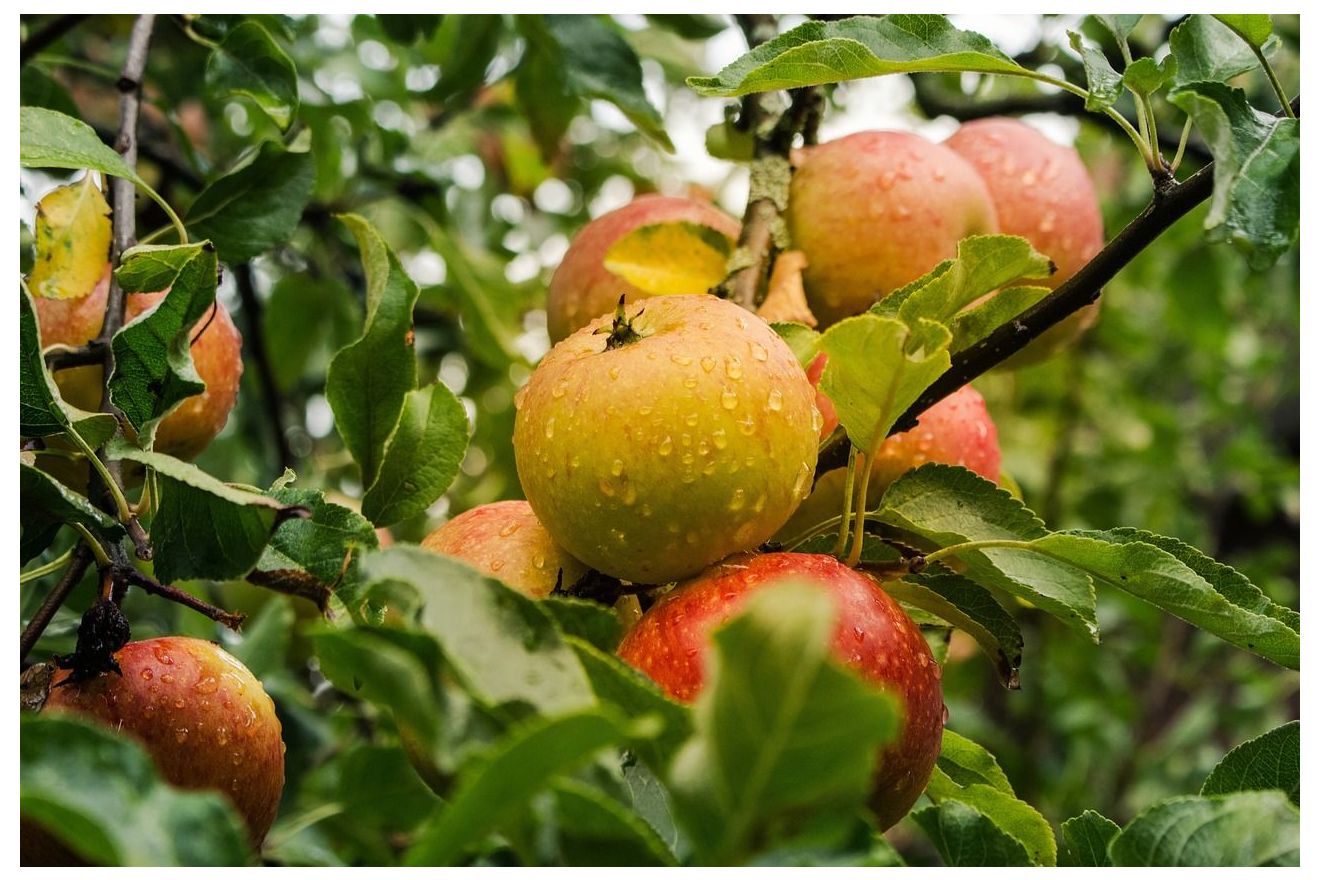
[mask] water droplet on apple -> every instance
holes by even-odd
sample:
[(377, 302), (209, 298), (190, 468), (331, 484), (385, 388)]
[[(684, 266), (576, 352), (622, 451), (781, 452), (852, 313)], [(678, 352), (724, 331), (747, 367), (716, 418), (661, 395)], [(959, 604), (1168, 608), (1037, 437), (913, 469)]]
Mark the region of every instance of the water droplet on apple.
[(767, 360), (768, 356), (768, 351), (766, 347), (757, 342), (750, 342), (750, 348), (753, 358), (759, 362), (763, 362)]
[(779, 412), (782, 408), (783, 396), (781, 391), (777, 388), (770, 391), (767, 402), (767, 410), (774, 412)]
[(721, 398), (721, 405), (727, 410), (732, 410), (736, 408), (737, 404), (737, 394), (729, 388), (725, 388), (722, 393)]
[(740, 380), (743, 374), (742, 360), (735, 355), (730, 355), (726, 357), (725, 370), (726, 376), (730, 379), (736, 381)]
[(611, 464), (610, 473), (615, 477), (622, 475), (624, 468), (623, 460), (615, 458)]
[(219, 687), (219, 682), (215, 676), (206, 676), (197, 682), (194, 686), (194, 690), (202, 694), (211, 694), (216, 692)]
[(175, 735), (176, 742), (182, 744), (188, 739), (189, 731), (185, 728), (176, 728)]
[(702, 357), (700, 362), (703, 369), (706, 373), (710, 373), (714, 368), (717, 362), (714, 357), (707, 356)]
[(509, 522), (499, 531), (499, 537), (509, 537), (519, 530), (520, 526), (517, 522)]
[(154, 675), (153, 670), (149, 668), (143, 668), (140, 673), (140, 677), (145, 681), (151, 681)]
[(672, 362), (680, 366), (686, 366), (692, 364), (692, 358), (688, 356), (679, 354), (674, 354), (670, 356)]
[(544, 435), (547, 440), (553, 438), (555, 421), (554, 417), (551, 417), (546, 420), (544, 427)]
[(662, 457), (666, 457), (671, 453), (673, 445), (672, 439), (670, 436), (666, 436), (661, 442), (657, 448), (657, 454)]
[(746, 502), (745, 490), (741, 488), (737, 488), (734, 492), (728, 507), (729, 511), (737, 511), (743, 508)]
[(716, 449), (721, 450), (725, 449), (728, 444), (726, 432), (722, 427), (712, 432), (711, 439)]

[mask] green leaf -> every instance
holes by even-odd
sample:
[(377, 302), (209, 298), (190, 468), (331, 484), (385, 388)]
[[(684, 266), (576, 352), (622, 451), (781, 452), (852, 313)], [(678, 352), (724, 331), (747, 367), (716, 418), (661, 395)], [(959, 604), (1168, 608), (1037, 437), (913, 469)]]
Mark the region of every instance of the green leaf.
[(644, 292), (658, 295), (703, 293), (719, 284), (726, 275), (726, 265), (734, 244), (721, 232), (706, 225), (685, 221), (668, 221), (639, 226), (616, 240), (604, 254), (603, 267)]
[(164, 584), (191, 578), (221, 580), (243, 576), (256, 565), (279, 519), (290, 512), (284, 505), (256, 491), (225, 484), (191, 464), (160, 453), (144, 451), (123, 440), (113, 441), (105, 448), (110, 459), (135, 461), (152, 469), (159, 492), (151, 529), (155, 558), (155, 574)]
[(538, 37), (528, 41), (533, 50), (526, 53), (515, 74), (515, 93), (518, 103), (543, 160), (549, 163), (559, 155), (561, 143), (570, 123), (582, 104), (582, 99), (570, 91), (565, 69), (560, 63), (556, 47), (530, 17), (519, 17), (518, 23), (524, 35), (533, 34)]
[(694, 40), (703, 40), (714, 36), (730, 26), (725, 16), (705, 14), (646, 14), (646, 19), (656, 26), (670, 31), (685, 39)]
[(339, 775), (338, 794), (352, 823), (386, 831), (408, 831), (416, 828), (437, 805), (437, 798), (420, 778), (402, 750), (394, 746), (361, 744), (352, 748), (336, 762)]
[(1109, 853), (1115, 867), (1158, 866), (1162, 867), (1213, 866), (1251, 867), (1264, 866), (1298, 866), (1300, 857), (1300, 814), (1281, 791), (1246, 792), (1214, 797), (1182, 797), (1163, 802), (1143, 812), (1133, 819), (1111, 843)]
[(1062, 823), (1061, 829), (1070, 865), (1082, 867), (1112, 867), (1108, 853), (1109, 844), (1120, 832), (1119, 826), (1104, 816), (1092, 810), (1087, 810), (1080, 815)]
[(34, 107), (20, 107), (20, 164), (26, 167), (68, 169), (72, 170), (91, 169), (140, 184), (142, 180), (124, 161), (120, 155), (101, 141), (92, 128), (82, 121), (53, 110)]
[(360, 551), (378, 547), (379, 540), (372, 523), (356, 512), (326, 500), (321, 492), (307, 489), (279, 488), (266, 493), (281, 505), (305, 508), (310, 512), (310, 516), (287, 519), (278, 526), (257, 566), (263, 572), (305, 572), (321, 584), (331, 588), (338, 586), (342, 580), (355, 576)]
[(935, 572), (918, 575), (907, 575), (897, 580), (884, 582), (883, 589), (896, 599), (931, 613), (972, 636), (991, 659), (1002, 683), (1009, 688), (1018, 688), (1022, 648), (1022, 635), (1016, 622), (990, 592), (973, 581), (958, 574)]
[(318, 387), (323, 384), (329, 361), (335, 352), (358, 337), (362, 319), (360, 310), (350, 291), (338, 280), (301, 274), (284, 275), (275, 283), (262, 310), (263, 329), (268, 351), (278, 351), (278, 356), (270, 359), (276, 385), (281, 392), (292, 392), (302, 380), (315, 377)]
[(156, 424), (182, 401), (206, 390), (193, 364), (190, 347), (195, 326), (214, 308), (218, 268), (215, 250), (208, 242), (173, 246), (138, 246), (125, 253), (116, 277), (126, 292), (157, 291), (169, 288), (169, 292), (156, 306), (125, 325), (112, 339), (115, 365), (109, 381), (111, 400), (142, 435), (141, 442), (150, 443)]
[(184, 792), (165, 783), (158, 777), (151, 759), (137, 743), (114, 732), (65, 715), (23, 714), (20, 727), (20, 810), (24, 820), (36, 822), (80, 856), (94, 864), (145, 866), (243, 866), (251, 863), (246, 830), (225, 797), (217, 792)]
[(97, 447), (117, 431), (117, 422), (114, 416), (106, 413), (89, 413), (64, 403), (54, 381), (45, 367), (39, 325), (31, 295), (20, 285), (20, 392), (19, 396), (20, 436), (26, 438), (46, 437), (75, 431), (91, 447)]
[(23, 65), (20, 72), (19, 87), (20, 105), (24, 107), (32, 106), (45, 108), (76, 117), (80, 111), (66, 88), (37, 62)]
[(551, 718), (540, 718), (514, 730), (464, 772), (451, 799), (422, 830), (404, 857), (409, 866), (442, 866), (456, 863), (466, 848), (477, 844), (557, 776), (587, 762), (594, 754), (630, 736), (630, 725), (612, 713), (594, 709)]
[(895, 73), (964, 71), (968, 72), (1022, 74), (1025, 70), (979, 34), (954, 28), (943, 15), (889, 15), (882, 17), (857, 17), (831, 22), (809, 21), (751, 50), (712, 77), (689, 77), (688, 85), (703, 96), (734, 97), (752, 93), (822, 84)]
[[(1009, 493), (966, 469), (929, 463), (900, 477), (887, 490), (875, 515), (881, 521), (943, 547), (970, 541), (1005, 540), (1032, 541), (1050, 534), (1036, 516)], [(963, 552), (958, 556), (967, 566), (966, 575), (984, 586), (1001, 589), (1028, 601), (1094, 639), (1098, 637), (1094, 589), (1089, 575), (1064, 562), (1024, 549), (995, 548)]]
[(1085, 42), (1081, 34), (1069, 30), (1068, 35), (1071, 47), (1081, 56), (1088, 87), (1088, 93), (1085, 99), (1085, 108), (1092, 112), (1101, 112), (1113, 105), (1120, 96), (1123, 80), (1122, 75), (1115, 71), (1102, 50)]
[(577, 637), (602, 651), (610, 652), (616, 649), (622, 636), (622, 624), (612, 609), (598, 602), (558, 595), (550, 595), (541, 600), (541, 605), (554, 619), (560, 630), (567, 636)]
[(297, 76), (293, 62), (262, 25), (252, 21), (245, 21), (229, 31), (208, 58), (205, 73), (206, 88), (218, 98), (244, 97), (249, 99), (282, 129), (288, 129), (297, 112), (299, 102)]
[(361, 563), (364, 578), (369, 581), (390, 581), (410, 584), (423, 602), (419, 625), (438, 641), (451, 668), (468, 691), (486, 705), (494, 708), (514, 701), (526, 703), (545, 713), (572, 711), (596, 702), (582, 665), (560, 634), (548, 612), (531, 599), (453, 559), (415, 547), (399, 546), (364, 556)]
[(983, 340), (1002, 325), (1006, 324), (1049, 295), (1050, 289), (1042, 287), (1014, 287), (1001, 290), (983, 303), (967, 308), (952, 319), (949, 325), (954, 337), (949, 350), (955, 354)]
[(1145, 57), (1133, 61), (1124, 71), (1123, 84), (1134, 93), (1146, 97), (1162, 88), (1176, 76), (1177, 66), (1177, 58), (1171, 54), (1158, 63), (1153, 58)]
[(914, 328), (897, 319), (865, 314), (838, 322), (821, 335), (819, 348), (830, 356), (820, 381), (820, 388), (834, 404), (840, 421), (853, 445), (867, 452), (877, 449), (896, 420), (951, 363), (948, 349), (952, 336), (945, 326), (921, 317)]
[(1050, 824), (1036, 809), (1009, 792), (1005, 792), (997, 780), (992, 784), (977, 782), (961, 785), (937, 766), (926, 788), (926, 794), (936, 805), (952, 800), (972, 807), (995, 824), (999, 829), (1021, 843), (1033, 864), (1052, 866), (1057, 863), (1057, 844)]
[(1190, 115), (1214, 157), (1214, 189), (1205, 225), (1210, 241), (1229, 241), (1247, 254), (1252, 268), (1265, 269), (1298, 240), (1300, 211), (1300, 120), (1274, 117), (1251, 108), (1243, 91), (1218, 83), (1192, 83), (1172, 92), (1169, 100)]
[(566, 639), (580, 661), (598, 701), (616, 707), (629, 717), (654, 716), (661, 720), (663, 727), (656, 735), (633, 745), (640, 757), (657, 773), (663, 772), (692, 731), (692, 715), (688, 708), (671, 700), (649, 679), (614, 655), (575, 636), (569, 635)]
[(808, 368), (819, 352), (820, 333), (803, 324), (792, 322), (771, 323), (771, 328), (787, 343), (804, 369)]
[(1213, 17), (1228, 27), (1243, 40), (1253, 47), (1262, 47), (1272, 34), (1272, 22), (1270, 16), (1261, 14), (1255, 15), (1217, 15)]
[(1204, 556), (1181, 542), (1133, 529), (1119, 529), (1102, 532), (1061, 532), (1032, 542), (1039, 551), (1084, 570), (1095, 579), (1129, 593), (1235, 645), (1291, 669), (1300, 668), (1300, 616), (1273, 603), (1239, 573)]
[(447, 235), (437, 223), (431, 226), (429, 241), (445, 262), (447, 277), (446, 290), (452, 294), (462, 318), (466, 344), (477, 358), (493, 368), (504, 370), (514, 363), (526, 363), (526, 358), (516, 347), (516, 335), (521, 332), (522, 306), (527, 300), (527, 291), (509, 282), (505, 276), (503, 263), (479, 252), (474, 253), (461, 242)]
[(1123, 43), (1139, 23), (1143, 16), (1138, 14), (1120, 15), (1097, 15), (1091, 16), (1115, 37), (1116, 42)]
[(897, 736), (898, 716), (891, 697), (833, 662), (829, 645), (836, 612), (830, 599), (818, 589), (794, 583), (765, 590), (748, 600), (743, 613), (715, 633), (707, 681), (694, 707), (696, 733), (674, 760), (670, 784), (677, 814), (690, 834), (700, 861), (713, 864), (737, 863), (746, 856), (753, 842), (773, 826), (781, 834), (792, 817), (827, 809), (858, 809), (869, 788), (878, 749)]
[(555, 804), (555, 822), (559, 836), (559, 846), (563, 864), (569, 866), (603, 867), (632, 866), (675, 866), (678, 860), (648, 824), (618, 801), (606, 795), (599, 790), (570, 778), (560, 778), (552, 784)]
[(125, 535), (123, 527), (113, 518), (96, 507), (84, 496), (74, 492), (46, 473), (26, 463), (20, 462), (20, 525), (22, 532), (20, 543), (20, 564), (25, 564), (46, 549), (59, 526), (65, 523), (77, 523), (112, 541), (117, 541)]
[(332, 409), (340, 435), (362, 471), (363, 485), (373, 485), (379, 472), (386, 443), (394, 431), (409, 392), (416, 388), (416, 365), (412, 342), (412, 310), (418, 296), (418, 288), (403, 270), (397, 258), (370, 223), (355, 214), (341, 217), (354, 235), (361, 251), (367, 282), (367, 304), (363, 336), (336, 354), (327, 373), (326, 396)]
[(643, 88), (641, 64), (637, 55), (615, 28), (603, 18), (595, 15), (544, 15), (528, 29), (531, 50), (562, 71), (563, 82), (569, 92), (581, 98), (605, 100), (613, 104), (643, 133), (671, 152), (675, 149), (664, 129), (661, 115), (647, 98)]
[(432, 14), (417, 14), (413, 15), (399, 14), (378, 14), (374, 16), (382, 32), (390, 39), (405, 46), (412, 44), (419, 39), (428, 39), (432, 37), (447, 16)]
[(1231, 750), (1219, 763), (1203, 783), (1200, 794), (1206, 796), (1225, 794), (1233, 792), (1275, 789), (1283, 791), (1294, 804), (1300, 806), (1301, 775), (1300, 770), (1300, 721), (1292, 721), (1244, 743)]
[(993, 755), (983, 747), (971, 740), (946, 728), (942, 735), (941, 750), (937, 765), (954, 783), (960, 786), (983, 784), (1011, 796), (1015, 794), (1009, 781)]
[(428, 59), (438, 64), (441, 69), (440, 79), (428, 95), (433, 101), (442, 102), (476, 89), (484, 82), (486, 72), (499, 47), (500, 39), (504, 31), (503, 16), (483, 14), (447, 14), (434, 38), (422, 49)]
[(1197, 14), (1189, 16), (1170, 33), (1169, 43), (1171, 55), (1177, 60), (1177, 69), (1173, 79), (1174, 88), (1197, 82), (1218, 82), (1225, 83), (1242, 74), (1257, 69), (1259, 60), (1251, 49), (1226, 26), (1217, 21), (1214, 16)]
[(386, 444), (377, 477), (363, 497), (362, 513), (379, 527), (392, 525), (423, 512), (446, 491), (455, 478), (467, 448), (469, 428), (466, 412), (456, 396), (446, 386), (436, 383), (407, 394), (395, 429)]
[(973, 867), (1002, 866), (1025, 867), (1033, 864), (1024, 846), (1002, 830), (986, 816), (972, 807), (958, 801), (946, 801), (937, 805), (916, 811), (910, 815), (931, 840), (946, 865), (950, 867)]
[(200, 239), (210, 239), (218, 251), (221, 260), (231, 265), (247, 261), (287, 241), (296, 227), (315, 186), (315, 162), (310, 152), (289, 152), (280, 143), (269, 141), (263, 144), (249, 162), (209, 183), (191, 204), (185, 220), (192, 235)]

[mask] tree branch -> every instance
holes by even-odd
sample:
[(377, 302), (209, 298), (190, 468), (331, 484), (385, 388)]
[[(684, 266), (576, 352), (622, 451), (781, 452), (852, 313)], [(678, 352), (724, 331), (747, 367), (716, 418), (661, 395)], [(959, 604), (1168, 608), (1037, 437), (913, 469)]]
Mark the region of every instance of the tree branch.
[(262, 305), (256, 293), (250, 264), (244, 263), (234, 267), (234, 276), (240, 296), (245, 324), (244, 331), (249, 343), (249, 350), (254, 356), (267, 418), (275, 445), (281, 473), (294, 465), (294, 457), (288, 442), (281, 396), (275, 381), (273, 369), (266, 343), (261, 317)]
[(86, 14), (67, 14), (57, 16), (47, 22), (20, 43), (20, 66), (25, 65), (39, 53), (62, 37), (90, 16)]
[(148, 593), (171, 601), (198, 612), (220, 623), (233, 630), (237, 631), (245, 619), (244, 614), (225, 611), (191, 594), (172, 586), (163, 584), (139, 570), (124, 555), (118, 546), (111, 548), (112, 560), (111, 574), (121, 598), (124, 585), (133, 585), (139, 587)]
[(68, 567), (60, 580), (51, 591), (23, 630), (20, 639), (20, 663), (22, 663), (45, 631), (55, 614), (82, 579), (92, 561), (92, 554), (86, 545), (79, 542)]

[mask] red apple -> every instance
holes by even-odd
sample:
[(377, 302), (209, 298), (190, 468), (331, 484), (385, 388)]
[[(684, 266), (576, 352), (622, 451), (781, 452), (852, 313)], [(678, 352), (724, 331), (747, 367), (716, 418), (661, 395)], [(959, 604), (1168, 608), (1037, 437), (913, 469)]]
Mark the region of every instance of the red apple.
[[(551, 280), (546, 303), (548, 329), (552, 342), (558, 342), (600, 316), (613, 311), (621, 294), (630, 302), (651, 296), (603, 267), (603, 260), (610, 247), (621, 238), (641, 226), (672, 221), (686, 221), (707, 226), (725, 235), (733, 243), (739, 234), (739, 222), (706, 202), (688, 198), (648, 195), (637, 199), (588, 223), (578, 232)], [(704, 294), (706, 290), (691, 290), (683, 293)]]
[(761, 587), (798, 580), (820, 585), (837, 601), (838, 613), (833, 640), (833, 655), (867, 680), (885, 688), (898, 699), (904, 716), (898, 740), (880, 752), (871, 805), (884, 829), (901, 820), (924, 789), (939, 754), (944, 718), (940, 668), (917, 626), (874, 579), (826, 555), (773, 553), (735, 556), (716, 565), (662, 597), (624, 638), (618, 655), (656, 681), (667, 694), (680, 701), (693, 701), (703, 686), (710, 632), (736, 615), (748, 595)]
[(430, 533), (421, 543), (424, 548), (459, 559), (533, 598), (547, 597), (559, 583), (569, 588), (587, 572), (587, 567), (572, 557), (555, 543), (526, 501), (510, 500), (481, 505), (462, 513)]
[(809, 262), (803, 278), (810, 307), (823, 326), (862, 312), (892, 291), (920, 277), (944, 260), (955, 257), (958, 242), (968, 236), (999, 231), (989, 192), (973, 167), (951, 149), (911, 133), (871, 130), (803, 150), (792, 180), (787, 221), (794, 247), (804, 251)]
[(163, 779), (182, 788), (216, 790), (227, 796), (247, 825), (252, 842), (259, 847), (276, 816), (284, 784), (284, 745), (273, 703), (260, 683), (244, 665), (213, 643), (191, 638), (167, 637), (128, 643), (115, 656), (123, 674), (107, 673), (82, 682), (68, 682), (69, 672), (58, 671), (43, 711), (74, 713), (101, 723), (140, 742), (154, 760)]

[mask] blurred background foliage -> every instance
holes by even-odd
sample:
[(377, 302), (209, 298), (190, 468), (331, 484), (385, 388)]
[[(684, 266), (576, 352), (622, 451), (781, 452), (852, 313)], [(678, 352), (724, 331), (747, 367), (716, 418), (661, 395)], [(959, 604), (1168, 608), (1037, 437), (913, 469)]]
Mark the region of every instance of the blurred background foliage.
[[(511, 448), (514, 392), (549, 345), (542, 306), (546, 283), (578, 226), (646, 191), (700, 195), (739, 215), (746, 196), (746, 169), (706, 155), (705, 131), (725, 117), (722, 101), (697, 99), (682, 83), (686, 75), (714, 71), (746, 48), (729, 16), (615, 16), (601, 21), (640, 56), (646, 95), (662, 114), (672, 154), (605, 100), (571, 95), (536, 76), (536, 53), (548, 51), (535, 21), (509, 16), (257, 16), (298, 66), (301, 107), (288, 134), (245, 103), (208, 94), (203, 73), (210, 46), (240, 19), (228, 16), (176, 17), (158, 22), (147, 71), (140, 163), (144, 177), (175, 205), (187, 205), (207, 178), (242, 161), (255, 143), (274, 139), (314, 152), (315, 190), (290, 243), (246, 266), (227, 267), (220, 293), (244, 334), (246, 366), (237, 410), (198, 464), (226, 480), (267, 486), (290, 465), (302, 486), (325, 489), (349, 503), (362, 492), (323, 395), (327, 360), (360, 331), (363, 285), (358, 252), (335, 214), (356, 211), (375, 222), (421, 288), (415, 336), (424, 382), (434, 375), (460, 396), (473, 422), (474, 437), (456, 486), (424, 515), (394, 528), (395, 539), (415, 541), (455, 512), (520, 493)], [(999, 428), (1007, 471), (1051, 528), (1134, 526), (1177, 537), (1242, 570), (1276, 602), (1299, 605), (1299, 266), (1295, 249), (1267, 272), (1252, 272), (1233, 250), (1201, 239), (1204, 206), (1168, 231), (1105, 289), (1101, 321), (1077, 349), (1046, 364), (978, 380)], [(1056, 823), (1091, 807), (1122, 823), (1157, 798), (1193, 792), (1226, 749), (1298, 715), (1298, 678), (1136, 601), (1109, 590), (1100, 595), (1101, 645), (1085, 643), (1046, 615), (1022, 614), (1025, 643), (1021, 692), (1004, 692), (974, 650), (955, 641), (944, 681), (951, 726), (996, 754), (1020, 795)], [(380, 727), (360, 723), (372, 710), (336, 695), (319, 675), (298, 630), (315, 612), (245, 583), (197, 584), (195, 590), (254, 615), (241, 638), (171, 604), (131, 596), (135, 637), (177, 632), (221, 640), (264, 680), (285, 723), (290, 783), (266, 855), (293, 864), (380, 863), (424, 815), (431, 796)], [(1019, 82), (930, 76), (862, 80), (834, 87), (822, 138), (869, 128), (908, 128), (939, 139), (987, 107), (1026, 113), (1051, 136), (1075, 143), (1095, 178), (1110, 236), (1147, 203), (1151, 181), (1130, 143), (1078, 107)], [(81, 22), (21, 69), (21, 102), (62, 109), (93, 124), (109, 142), (117, 125), (116, 79), (132, 18), (98, 15)], [(982, 32), (1028, 63), (1079, 77), (1065, 34), (1079, 17), (953, 16), (957, 25)], [(33, 205), (60, 179), (26, 170), (21, 177), (21, 247), (27, 264)], [(1282, 44), (1272, 60), (1290, 89), (1297, 80), (1298, 20), (1275, 17)], [(1176, 19), (1147, 16), (1132, 40), (1147, 54), (1159, 51)], [(41, 651), (70, 650), (77, 617), (65, 608), (41, 644)], [(1160, 104), (1161, 129), (1176, 140), (1183, 116)], [(25, 618), (46, 592), (37, 583), (22, 591)], [(157, 208), (143, 204), (140, 230), (165, 224)], [(903, 848), (923, 846), (901, 826), (891, 835)], [(33, 33), (55, 16), (28, 16), (22, 26)], [(1241, 82), (1269, 105), (1266, 82)], [(91, 582), (70, 604), (89, 605)], [(1193, 142), (1186, 168), (1204, 161)]]

